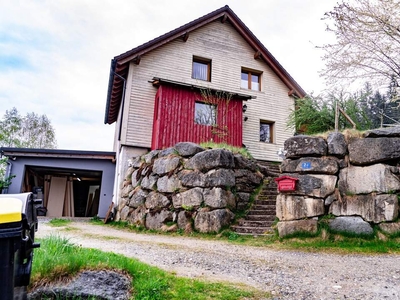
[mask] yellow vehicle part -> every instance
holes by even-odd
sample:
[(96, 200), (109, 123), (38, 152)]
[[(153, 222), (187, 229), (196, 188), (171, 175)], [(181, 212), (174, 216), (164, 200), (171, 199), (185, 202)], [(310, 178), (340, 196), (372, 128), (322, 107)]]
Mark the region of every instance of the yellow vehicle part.
[(0, 224), (14, 222), (18, 222), (22, 220), (22, 214), (21, 216), (22, 206), (22, 201), (16, 198), (1, 198), (0, 201)]

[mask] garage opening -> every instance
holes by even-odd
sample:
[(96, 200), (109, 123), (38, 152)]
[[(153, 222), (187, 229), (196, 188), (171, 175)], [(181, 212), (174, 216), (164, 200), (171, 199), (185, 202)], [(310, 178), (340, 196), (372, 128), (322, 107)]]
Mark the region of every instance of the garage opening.
[(99, 202), (101, 187), (102, 171), (96, 171), (77, 169), (58, 168), (38, 166), (31, 166), (27, 165), (25, 171), (22, 190), (26, 192), (33, 192), (35, 198), (43, 200), (43, 205), (38, 210), (38, 215), (53, 217), (92, 217), (97, 215), (99, 208)]

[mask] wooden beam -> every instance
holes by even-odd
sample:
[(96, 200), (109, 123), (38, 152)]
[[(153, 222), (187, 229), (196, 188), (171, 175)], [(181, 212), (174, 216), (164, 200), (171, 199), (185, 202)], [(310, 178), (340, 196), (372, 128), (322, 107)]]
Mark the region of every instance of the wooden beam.
[(260, 51), (258, 50), (254, 55), (254, 59), (258, 59), (262, 58), (262, 55)]
[(189, 32), (185, 32), (182, 36), (183, 41), (186, 42), (188, 40), (189, 36)]
[(226, 22), (228, 18), (227, 14), (224, 14), (221, 19), (221, 23), (225, 23)]
[(132, 60), (134, 64), (139, 65), (140, 64), (141, 56), (139, 55), (137, 56)]

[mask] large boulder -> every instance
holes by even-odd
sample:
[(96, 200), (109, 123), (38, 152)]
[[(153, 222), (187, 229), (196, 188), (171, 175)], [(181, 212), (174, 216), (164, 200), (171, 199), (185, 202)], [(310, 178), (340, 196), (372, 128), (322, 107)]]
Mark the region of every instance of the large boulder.
[(318, 137), (312, 137), (304, 135), (298, 135), (287, 139), (284, 143), (284, 148), (286, 152), (286, 158), (298, 158), (304, 156), (323, 156), (327, 154), (327, 145), (326, 141), (322, 138)]
[(354, 166), (342, 169), (339, 176), (339, 187), (341, 194), (366, 194), (374, 192), (381, 193), (391, 193), (400, 190), (400, 179), (392, 172), (398, 172), (398, 169), (394, 167), (382, 164), (376, 164), (371, 166), (361, 167)]
[(146, 197), (148, 196), (148, 192), (143, 190), (139, 187), (137, 187), (133, 192), (130, 198), (129, 205), (130, 207), (135, 208), (139, 207), (140, 206), (145, 203)]
[(199, 170), (203, 172), (209, 171), (209, 170), (217, 168), (225, 168), (230, 169), (235, 167), (234, 158), (232, 152), (224, 149), (211, 149), (201, 152), (200, 152), (195, 155), (186, 162), (186, 168), (191, 169)]
[(182, 187), (181, 181), (179, 180), (178, 176), (174, 174), (175, 175), (169, 176), (164, 176), (158, 179), (157, 182), (157, 190), (160, 192), (167, 193), (171, 193), (179, 191)]
[(181, 143), (177, 143), (174, 147), (175, 149), (178, 153), (180, 155), (183, 157), (189, 157), (194, 155), (205, 150), (205, 149), (201, 147), (197, 144), (190, 142), (179, 142)]
[(380, 230), (387, 234), (398, 234), (400, 231), (400, 221), (395, 222), (381, 223), (378, 226)]
[(312, 198), (303, 196), (299, 196), (282, 194), (278, 194), (276, 201), (276, 216), (282, 221), (286, 221), (295, 220), (313, 217), (323, 215), (325, 210), (324, 205), (324, 200), (322, 199)]
[(157, 180), (158, 180), (158, 176), (156, 175), (149, 175), (151, 176), (146, 176), (142, 179), (140, 184), (141, 188), (149, 190), (153, 190), (156, 186)]
[(314, 234), (317, 233), (318, 227), (318, 220), (313, 218), (313, 219), (296, 220), (292, 221), (283, 221), (278, 222), (277, 227), (279, 237), (284, 237), (288, 235), (295, 234), (293, 233), (305, 232)]
[(154, 159), (157, 158), (158, 154), (161, 151), (159, 150), (153, 150), (148, 153), (142, 156), (142, 157), (144, 160), (146, 164), (150, 164), (153, 163)]
[(308, 173), (327, 174), (332, 175), (336, 174), (339, 170), (338, 159), (334, 157), (305, 157), (307, 158), (302, 158), (294, 160), (288, 159), (284, 160), (281, 165), (281, 171), (284, 173), (290, 173), (294, 172), (303, 173)]
[(213, 232), (217, 233), (224, 227), (229, 226), (235, 215), (228, 209), (218, 209), (211, 211), (203, 210), (198, 212), (195, 218), (194, 225), (195, 229), (200, 232), (205, 233), (213, 233)]
[(364, 221), (361, 217), (351, 216), (347, 216), (349, 217), (338, 217), (334, 219), (333, 219), (329, 222), (329, 226), (331, 230), (339, 232), (345, 232), (363, 235), (369, 235), (373, 233), (373, 229), (369, 223)]
[(196, 187), (181, 193), (178, 193), (172, 196), (173, 207), (175, 208), (179, 208), (190, 209), (197, 208), (201, 206), (204, 200), (203, 197), (203, 189), (198, 187)]
[(131, 211), (131, 208), (129, 206), (125, 206), (125, 208), (124, 206), (120, 212), (120, 220), (125, 221), (127, 220), (128, 216)]
[(237, 190), (243, 192), (250, 192), (250, 193), (254, 191), (255, 187), (257, 187), (261, 184), (264, 177), (260, 172), (253, 172), (249, 170), (245, 169), (236, 169), (234, 172), (236, 180), (235, 179)]
[(163, 175), (173, 171), (179, 166), (180, 162), (180, 158), (176, 156), (166, 156), (156, 159), (154, 162), (152, 171), (156, 174), (161, 175)]
[(191, 224), (192, 220), (192, 213), (184, 210), (183, 210), (178, 213), (177, 222), (178, 228), (183, 229), (187, 228), (188, 225)]
[(400, 137), (395, 137), (391, 138), (387, 137), (382, 137), (378, 138), (371, 138), (355, 139), (350, 142), (348, 146), (349, 154), (349, 158), (351, 163), (357, 165), (370, 165), (370, 164), (400, 159)]
[(167, 222), (172, 221), (173, 216), (172, 212), (166, 209), (164, 209), (160, 211), (151, 212), (147, 213), (145, 221), (145, 227), (148, 229), (152, 229), (156, 230), (161, 229), (162, 226)]
[(357, 195), (351, 196), (347, 195), (338, 200), (333, 202), (330, 207), (330, 213), (337, 216), (351, 216), (355, 215), (360, 216), (365, 220), (369, 222), (379, 223), (386, 221), (393, 221), (398, 217), (399, 207), (397, 195), (393, 194), (366, 194), (364, 195)]
[(127, 221), (131, 224), (133, 224), (139, 226), (145, 226), (145, 222), (147, 211), (146, 207), (142, 205), (137, 208), (128, 216)]
[(240, 154), (235, 154), (234, 156), (235, 168), (238, 169), (247, 169), (253, 171), (251, 172), (256, 172), (259, 168), (256, 162), (252, 160), (246, 158)]
[(153, 191), (147, 195), (145, 204), (146, 208), (151, 209), (156, 209), (166, 207), (170, 204), (170, 200), (165, 196), (157, 192)]
[(182, 185), (188, 187), (227, 187), (227, 186), (231, 187), (235, 185), (235, 178), (234, 171), (229, 169), (216, 169), (218, 170), (213, 169), (206, 173), (205, 174), (199, 171), (184, 170), (180, 172), (178, 176), (181, 181)]
[(336, 156), (341, 157), (345, 156), (347, 153), (347, 144), (345, 138), (343, 134), (339, 132), (333, 132), (328, 135), (327, 141), (328, 149), (328, 154)]
[(296, 190), (291, 193), (298, 195), (303, 195), (313, 197), (324, 198), (331, 194), (335, 191), (335, 187), (337, 182), (337, 177), (332, 175), (327, 175), (309, 174), (305, 175), (293, 174), (288, 174), (289, 176), (294, 178), (298, 178), (296, 185)]
[(121, 191), (121, 197), (125, 198), (129, 197), (129, 194), (133, 191), (134, 187), (133, 189), (132, 185), (126, 185)]
[(229, 191), (227, 191), (221, 188), (213, 188), (211, 189), (204, 189), (204, 201), (205, 205), (213, 209), (218, 208), (224, 208), (226, 207), (232, 209), (236, 209), (236, 205), (235, 196)]
[(250, 202), (250, 198), (251, 194), (250, 193), (242, 192), (238, 192), (237, 194), (236, 192), (237, 202), (237, 210), (242, 211), (240, 210), (244, 210), (248, 208)]
[(400, 127), (398, 126), (394, 126), (396, 127), (392, 127), (376, 129), (368, 131), (364, 134), (364, 137), (400, 137)]

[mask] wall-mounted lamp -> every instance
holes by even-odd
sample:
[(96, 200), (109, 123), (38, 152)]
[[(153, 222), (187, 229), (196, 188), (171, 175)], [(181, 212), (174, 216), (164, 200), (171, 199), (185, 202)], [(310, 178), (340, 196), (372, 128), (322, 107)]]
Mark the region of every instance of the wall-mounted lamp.
[(245, 123), (248, 119), (248, 117), (246, 115), (244, 118)]
[(247, 106), (245, 103), (242, 108), (243, 113), (245, 113), (247, 110)]

